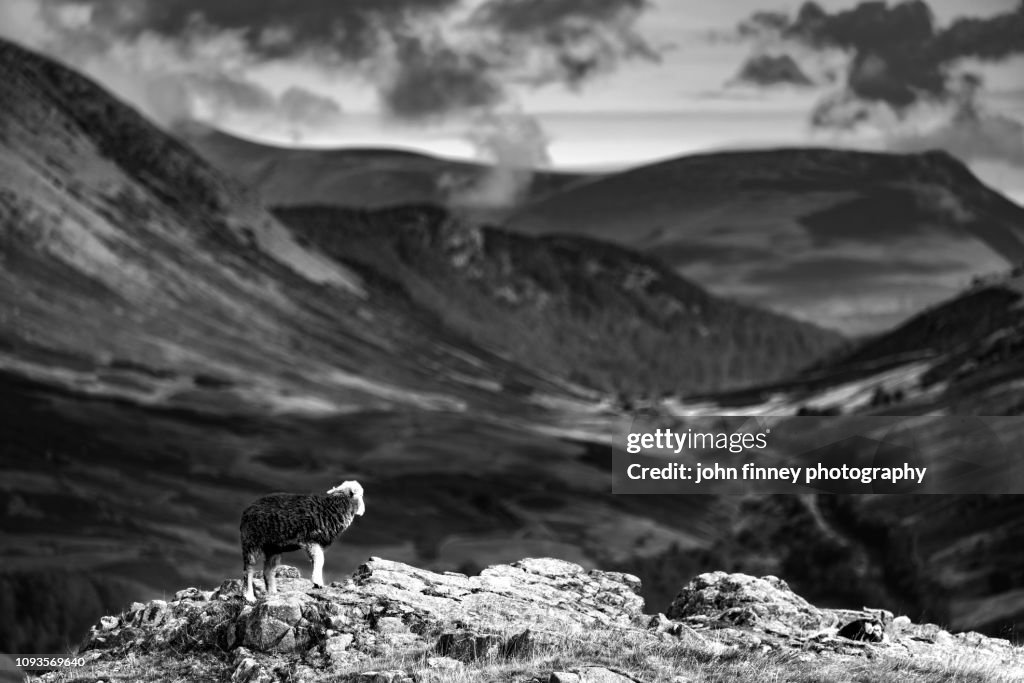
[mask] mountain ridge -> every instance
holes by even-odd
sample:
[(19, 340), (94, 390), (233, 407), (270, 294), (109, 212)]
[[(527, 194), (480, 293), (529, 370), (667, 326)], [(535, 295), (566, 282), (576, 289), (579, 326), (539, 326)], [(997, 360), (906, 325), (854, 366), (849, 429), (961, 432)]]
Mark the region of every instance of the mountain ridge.
[[(268, 205), (284, 207), (318, 204), (372, 209), (411, 203), (445, 204), (486, 216), (504, 214), (508, 208), (464, 205), (459, 198), (473, 195), (473, 189), (485, 183), (496, 170), (491, 163), (456, 160), (407, 149), (353, 147), (331, 148), (302, 148), (279, 146), (244, 139), (215, 128), (186, 124), (178, 126), (171, 132), (222, 171), (237, 178), (259, 192)], [(509, 168), (502, 171), (518, 176), (526, 197), (543, 196), (570, 186), (591, 176), (587, 174), (541, 169)]]
[[(821, 148), (781, 148), (710, 153), (682, 157), (591, 180), (521, 207), (502, 223), (511, 229), (531, 234), (580, 233), (629, 246), (660, 258), (709, 290), (856, 334), (876, 333), (905, 320), (919, 309), (953, 295), (977, 273), (1001, 269), (1024, 260), (1024, 209), (980, 182), (965, 165), (943, 151), (904, 155)], [(914, 305), (890, 311), (891, 301), (903, 298)]]

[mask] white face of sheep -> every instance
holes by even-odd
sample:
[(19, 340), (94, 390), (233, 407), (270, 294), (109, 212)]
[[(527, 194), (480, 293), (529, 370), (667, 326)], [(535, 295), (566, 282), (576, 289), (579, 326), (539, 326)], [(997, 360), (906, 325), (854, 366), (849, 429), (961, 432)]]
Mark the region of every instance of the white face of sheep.
[(356, 481), (347, 481), (342, 484), (327, 491), (328, 495), (346, 495), (352, 498), (357, 504), (355, 515), (362, 516), (365, 512), (365, 504), (363, 498), (363, 487)]

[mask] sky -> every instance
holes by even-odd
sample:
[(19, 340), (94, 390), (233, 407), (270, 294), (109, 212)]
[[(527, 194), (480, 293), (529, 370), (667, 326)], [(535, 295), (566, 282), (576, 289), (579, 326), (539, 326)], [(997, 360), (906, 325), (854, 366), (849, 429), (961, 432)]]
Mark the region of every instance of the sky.
[(941, 147), (964, 159), (980, 177), (1024, 204), (1024, 2), (1020, 0), (937, 0), (881, 4), (881, 10), (855, 12), (856, 2), (819, 0), (816, 12), (801, 12), (801, 3), (782, 0), (411, 0), (141, 0), (1, 0), (0, 35), (74, 64), (165, 126), (195, 118), (241, 136), (277, 144), (321, 147), (400, 146), (448, 156), (492, 159), (563, 168), (612, 168), (696, 152), (733, 147), (821, 144), (902, 151)]

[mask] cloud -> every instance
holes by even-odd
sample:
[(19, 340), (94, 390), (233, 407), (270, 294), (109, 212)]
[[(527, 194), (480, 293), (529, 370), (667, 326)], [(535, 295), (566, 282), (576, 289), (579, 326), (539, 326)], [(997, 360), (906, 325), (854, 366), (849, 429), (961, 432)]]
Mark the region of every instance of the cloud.
[(315, 125), (333, 122), (341, 117), (343, 109), (335, 99), (317, 94), (298, 86), (291, 86), (280, 95), (278, 102), (278, 106), (288, 121), (299, 124), (304, 123)]
[(524, 197), (529, 189), (535, 169), (550, 165), (548, 138), (536, 120), (519, 111), (483, 114), (472, 126), (468, 136), (482, 158), (491, 163), (491, 169), (477, 182), (467, 188), (454, 188), (449, 199), (454, 204), (462, 206), (485, 207), (503, 207), (513, 205)]
[(490, 32), (494, 37), (489, 47), (503, 70), (519, 74), (524, 80), (538, 84), (554, 82), (577, 86), (592, 77), (614, 70), (622, 60), (636, 59), (657, 62), (661, 54), (636, 31), (635, 24), (641, 14), (651, 6), (647, 0), (488, 0), (474, 12), (468, 23), (470, 30)]
[(976, 77), (964, 76), (961, 82), (952, 112), (941, 118), (938, 124), (930, 127), (896, 127), (890, 130), (887, 137), (887, 145), (890, 150), (902, 152), (920, 152), (932, 149), (943, 149), (966, 161), (981, 160), (995, 160), (1024, 168), (1024, 124), (1012, 118), (984, 111), (977, 102), (977, 92), (981, 84)]
[(792, 23), (780, 31), (784, 37), (818, 48), (832, 47), (849, 50), (853, 54), (846, 83), (853, 95), (867, 100), (884, 102), (899, 110), (930, 98), (944, 98), (950, 94), (951, 68), (959, 60), (970, 58), (997, 60), (1024, 53), (1024, 1), (1014, 10), (984, 19), (961, 17), (945, 28), (936, 27), (932, 11), (924, 0), (908, 0), (889, 5), (884, 2), (863, 2), (851, 9), (830, 14), (812, 2), (805, 3)]
[(438, 33), (431, 37), (399, 37), (396, 41), (396, 51), (390, 76), (386, 78), (380, 88), (381, 101), (387, 111), (400, 119), (415, 121), (443, 118), (453, 113), (481, 109), (489, 109), (508, 99), (507, 91), (484, 53), (468, 50), (459, 50), (445, 43)]
[(891, 4), (879, 1), (862, 2), (853, 8), (830, 13), (814, 2), (806, 2), (792, 19), (784, 24), (777, 14), (752, 17), (738, 29), (763, 40), (765, 34), (815, 50), (844, 50), (850, 55), (842, 88), (824, 97), (809, 115), (812, 127), (852, 131), (868, 125), (882, 131), (891, 148), (900, 152), (942, 148), (964, 159), (995, 159), (1021, 165), (1024, 161), (1021, 151), (1021, 123), (1009, 117), (985, 111), (977, 102), (981, 79), (961, 71), (963, 60), (995, 61), (1024, 54), (1024, 1), (1012, 11), (985, 18), (959, 18), (944, 28), (936, 25), (931, 8), (922, 0), (908, 0)]
[[(219, 78), (210, 59), (204, 59), (208, 44), (229, 43), (234, 47), (235, 66), (242, 70), (274, 60), (301, 60), (358, 74), (379, 89), (380, 100), (387, 111), (404, 120), (431, 119), (455, 113), (475, 113), (507, 101), (509, 84), (579, 86), (594, 76), (611, 71), (625, 59), (657, 59), (658, 54), (635, 30), (636, 21), (649, 6), (647, 0), (486, 0), (474, 8), (464, 8), (460, 0), (270, 0), (35, 0), (36, 8), (60, 37), (46, 46), (53, 51), (94, 57), (110, 52), (113, 46), (160, 43), (178, 48), (170, 63), (196, 74), (187, 81), (209, 95), (211, 90), (236, 103), (254, 92), (231, 92), (237, 77), (216, 85), (203, 80)], [(254, 98), (249, 102), (259, 108), (267, 103)], [(193, 70), (186, 65), (202, 62), (203, 69)]]
[(784, 85), (809, 86), (813, 85), (813, 81), (807, 76), (791, 56), (785, 54), (779, 55), (764, 54), (751, 56), (740, 69), (733, 82), (764, 86)]
[(1016, 55), (1024, 54), (1024, 0), (1015, 10), (988, 18), (959, 18), (935, 38), (935, 52), (939, 57), (948, 61), (964, 57), (973, 57), (989, 60), (999, 60)]

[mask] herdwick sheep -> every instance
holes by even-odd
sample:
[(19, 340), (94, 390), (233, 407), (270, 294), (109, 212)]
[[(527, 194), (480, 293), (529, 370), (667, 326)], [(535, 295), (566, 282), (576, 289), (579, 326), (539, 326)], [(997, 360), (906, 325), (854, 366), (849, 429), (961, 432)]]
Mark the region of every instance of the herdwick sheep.
[(275, 570), (280, 563), (281, 553), (303, 549), (312, 563), (312, 581), (316, 587), (323, 587), (324, 548), (329, 546), (352, 522), (355, 516), (364, 515), (363, 487), (356, 481), (347, 481), (323, 494), (302, 494), (274, 493), (255, 500), (242, 514), (240, 526), (241, 546), (246, 579), (245, 600), (255, 602), (254, 585), (255, 566), (260, 553), (264, 556), (263, 574), (267, 595), (276, 592)]

